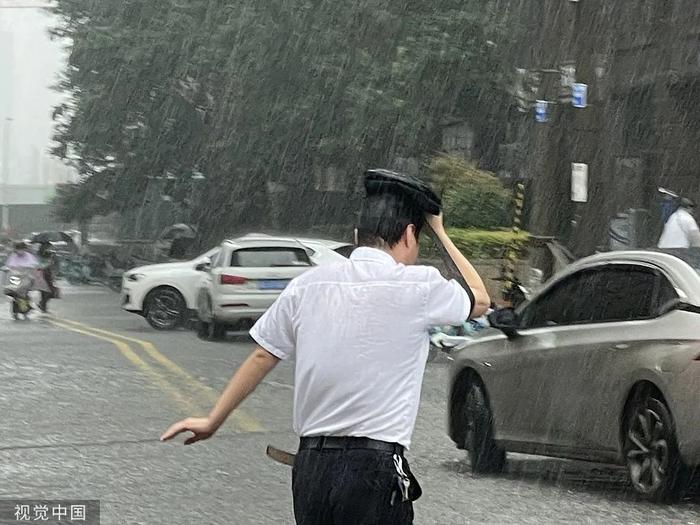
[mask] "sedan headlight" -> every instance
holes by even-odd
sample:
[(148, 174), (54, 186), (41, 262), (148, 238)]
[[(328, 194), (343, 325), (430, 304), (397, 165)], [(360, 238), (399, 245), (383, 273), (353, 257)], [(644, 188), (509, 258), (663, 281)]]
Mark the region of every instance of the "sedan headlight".
[(140, 273), (135, 273), (133, 274), (128, 274), (126, 278), (127, 278), (128, 281), (134, 282), (138, 281), (144, 277), (145, 277), (145, 275)]

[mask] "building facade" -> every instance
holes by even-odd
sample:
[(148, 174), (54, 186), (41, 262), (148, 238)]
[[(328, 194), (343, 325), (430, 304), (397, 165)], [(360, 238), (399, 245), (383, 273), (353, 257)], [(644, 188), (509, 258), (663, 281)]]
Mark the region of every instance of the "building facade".
[[(607, 246), (609, 224), (617, 215), (630, 209), (643, 210), (641, 244), (654, 244), (660, 228), (658, 187), (665, 187), (700, 201), (699, 151), (696, 145), (700, 136), (700, 3), (695, 0), (627, 0), (621, 3), (610, 0), (511, 0), (503, 10), (519, 39), (502, 53), (504, 66), (513, 72), (511, 115), (500, 159), (503, 173), (529, 181), (530, 231), (536, 234), (556, 236), (566, 241), (580, 256)], [(571, 163), (588, 164), (588, 203), (574, 203), (571, 199)], [(587, 108), (574, 108), (571, 102), (571, 83), (587, 84)], [(535, 122), (536, 100), (547, 101), (546, 122)]]

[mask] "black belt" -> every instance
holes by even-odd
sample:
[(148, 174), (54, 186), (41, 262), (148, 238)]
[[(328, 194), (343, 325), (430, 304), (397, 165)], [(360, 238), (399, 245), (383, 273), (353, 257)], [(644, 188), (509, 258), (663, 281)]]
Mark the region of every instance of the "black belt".
[(325, 449), (364, 449), (388, 452), (396, 454), (403, 455), (404, 451), (404, 447), (397, 443), (393, 443), (361, 437), (348, 437), (321, 436), (317, 437), (301, 437), (299, 450), (310, 449), (320, 450)]

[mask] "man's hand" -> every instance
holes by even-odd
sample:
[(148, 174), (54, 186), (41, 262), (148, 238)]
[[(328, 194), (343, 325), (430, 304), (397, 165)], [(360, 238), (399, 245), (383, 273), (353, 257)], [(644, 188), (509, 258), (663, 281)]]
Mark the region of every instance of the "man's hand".
[(211, 422), (209, 418), (188, 418), (174, 424), (161, 436), (160, 440), (165, 441), (169, 440), (184, 432), (191, 432), (193, 435), (188, 438), (183, 444), (188, 445), (210, 438), (217, 430)]
[(186, 445), (210, 438), (224, 422), (230, 414), (255, 388), (262, 380), (278, 363), (280, 359), (258, 346), (233, 376), (208, 417), (202, 418), (187, 418), (171, 426), (161, 437), (161, 441), (167, 441), (183, 432), (190, 432), (194, 434), (185, 441)]
[(426, 220), (431, 229), (437, 234), (438, 234), (444, 231), (443, 217), (442, 213), (438, 215), (426, 214)]

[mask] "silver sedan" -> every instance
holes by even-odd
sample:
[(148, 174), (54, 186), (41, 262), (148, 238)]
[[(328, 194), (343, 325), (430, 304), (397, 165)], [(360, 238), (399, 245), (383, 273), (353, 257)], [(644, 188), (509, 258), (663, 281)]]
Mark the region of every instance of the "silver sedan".
[(497, 472), (504, 468), (507, 451), (627, 465), (634, 489), (654, 501), (670, 500), (682, 494), (694, 469), (700, 464), (700, 252), (687, 250), (670, 253), (647, 251), (606, 253), (578, 261), (554, 278), (527, 303), (516, 310), (500, 310), (491, 315), (492, 330), (488, 330), (455, 353), (448, 402), (450, 436), (458, 447), (469, 451), (473, 472)]

